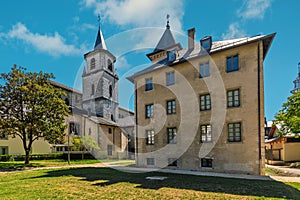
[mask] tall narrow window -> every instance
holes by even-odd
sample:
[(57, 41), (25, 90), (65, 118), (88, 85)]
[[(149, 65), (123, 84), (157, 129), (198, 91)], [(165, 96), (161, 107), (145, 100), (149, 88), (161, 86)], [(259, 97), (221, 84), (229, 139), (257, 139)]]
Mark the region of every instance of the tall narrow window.
[(168, 86), (176, 84), (175, 83), (175, 75), (174, 71), (170, 72), (167, 72), (166, 75), (166, 85)]
[(109, 85), (109, 96), (112, 97), (113, 92), (112, 85)]
[(152, 118), (153, 116), (153, 104), (150, 104), (145, 106), (145, 110), (146, 116), (144, 117), (148, 118)]
[(240, 105), (240, 90), (238, 89), (234, 90), (227, 91), (227, 106), (230, 107), (239, 107)]
[(113, 146), (111, 145), (107, 145), (107, 154), (108, 156), (112, 156), (113, 148)]
[(108, 68), (112, 73), (113, 69), (113, 65), (110, 59), (107, 60), (108, 66)]
[(211, 142), (212, 140), (212, 136), (211, 125), (202, 125), (201, 128), (201, 141), (202, 143), (207, 142)]
[(79, 131), (80, 125), (78, 123), (70, 122), (69, 125), (69, 134), (79, 135)]
[(146, 80), (146, 84), (145, 91), (149, 91), (153, 89), (153, 87), (152, 78), (147, 78)]
[(210, 68), (209, 63), (203, 63), (205, 64), (200, 64), (200, 73), (199, 77), (202, 78), (210, 76)]
[(240, 68), (239, 67), (238, 55), (234, 55), (236, 56), (227, 57), (227, 72), (231, 72), (236, 71)]
[(171, 144), (175, 144), (177, 143), (177, 139), (176, 137), (177, 133), (177, 129), (175, 128), (167, 128), (168, 138), (168, 143)]
[(91, 71), (93, 69), (95, 69), (95, 58), (92, 58), (90, 61), (90, 67)]
[(1, 153), (0, 151), (1, 154), (0, 155), (4, 155), (8, 154), (8, 147), (6, 146), (2, 146), (0, 147)]
[(206, 94), (204, 95), (200, 95), (200, 111), (209, 110), (211, 109), (211, 101), (210, 94)]
[(91, 86), (91, 95), (94, 95), (95, 91), (95, 88), (93, 83)]
[(167, 114), (176, 114), (176, 101), (174, 100), (170, 100), (172, 101), (167, 101)]
[(154, 130), (146, 130), (146, 144), (149, 145), (154, 145)]
[(228, 126), (228, 141), (231, 142), (241, 142), (241, 123), (229, 123)]

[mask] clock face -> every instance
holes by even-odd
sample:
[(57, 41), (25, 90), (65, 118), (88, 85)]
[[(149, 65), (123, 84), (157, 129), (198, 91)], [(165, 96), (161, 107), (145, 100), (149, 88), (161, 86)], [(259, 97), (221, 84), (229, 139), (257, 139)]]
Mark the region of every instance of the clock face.
[(176, 57), (176, 55), (174, 51), (170, 51), (169, 53), (168, 51), (168, 61), (171, 62), (175, 61)]

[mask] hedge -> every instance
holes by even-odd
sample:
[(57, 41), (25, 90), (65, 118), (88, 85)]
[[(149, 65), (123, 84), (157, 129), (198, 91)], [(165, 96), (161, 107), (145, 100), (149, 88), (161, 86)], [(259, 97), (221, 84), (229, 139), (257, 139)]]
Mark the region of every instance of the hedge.
[[(44, 160), (59, 159), (63, 159), (63, 153), (54, 153), (50, 154), (34, 154), (30, 155), (30, 160)], [(25, 159), (25, 155), (0, 155), (0, 161), (24, 161)]]

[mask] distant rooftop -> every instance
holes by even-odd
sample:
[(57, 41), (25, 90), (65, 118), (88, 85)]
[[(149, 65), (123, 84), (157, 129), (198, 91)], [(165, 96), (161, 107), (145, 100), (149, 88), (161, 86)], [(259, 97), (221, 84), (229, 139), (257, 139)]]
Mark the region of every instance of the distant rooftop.
[(82, 92), (78, 90), (67, 86), (57, 82), (51, 80), (49, 81), (51, 85), (64, 89), (70, 92), (79, 93), (77, 94), (82, 94)]

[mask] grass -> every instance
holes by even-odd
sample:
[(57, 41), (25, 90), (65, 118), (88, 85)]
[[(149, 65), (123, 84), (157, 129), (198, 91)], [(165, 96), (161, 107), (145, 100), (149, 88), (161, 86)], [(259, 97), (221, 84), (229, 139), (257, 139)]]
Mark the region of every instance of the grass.
[[(46, 169), (0, 173), (0, 193), (1, 199), (282, 199), (286, 198), (291, 199), (300, 199), (300, 183), (284, 183), (273, 181), (266, 181), (248, 180), (198, 176), (160, 173), (156, 172), (146, 173), (127, 173), (108, 168), (100, 168), (87, 167), (83, 168), (74, 168)], [(168, 178), (162, 181), (156, 180), (145, 180), (149, 176), (164, 176)]]

